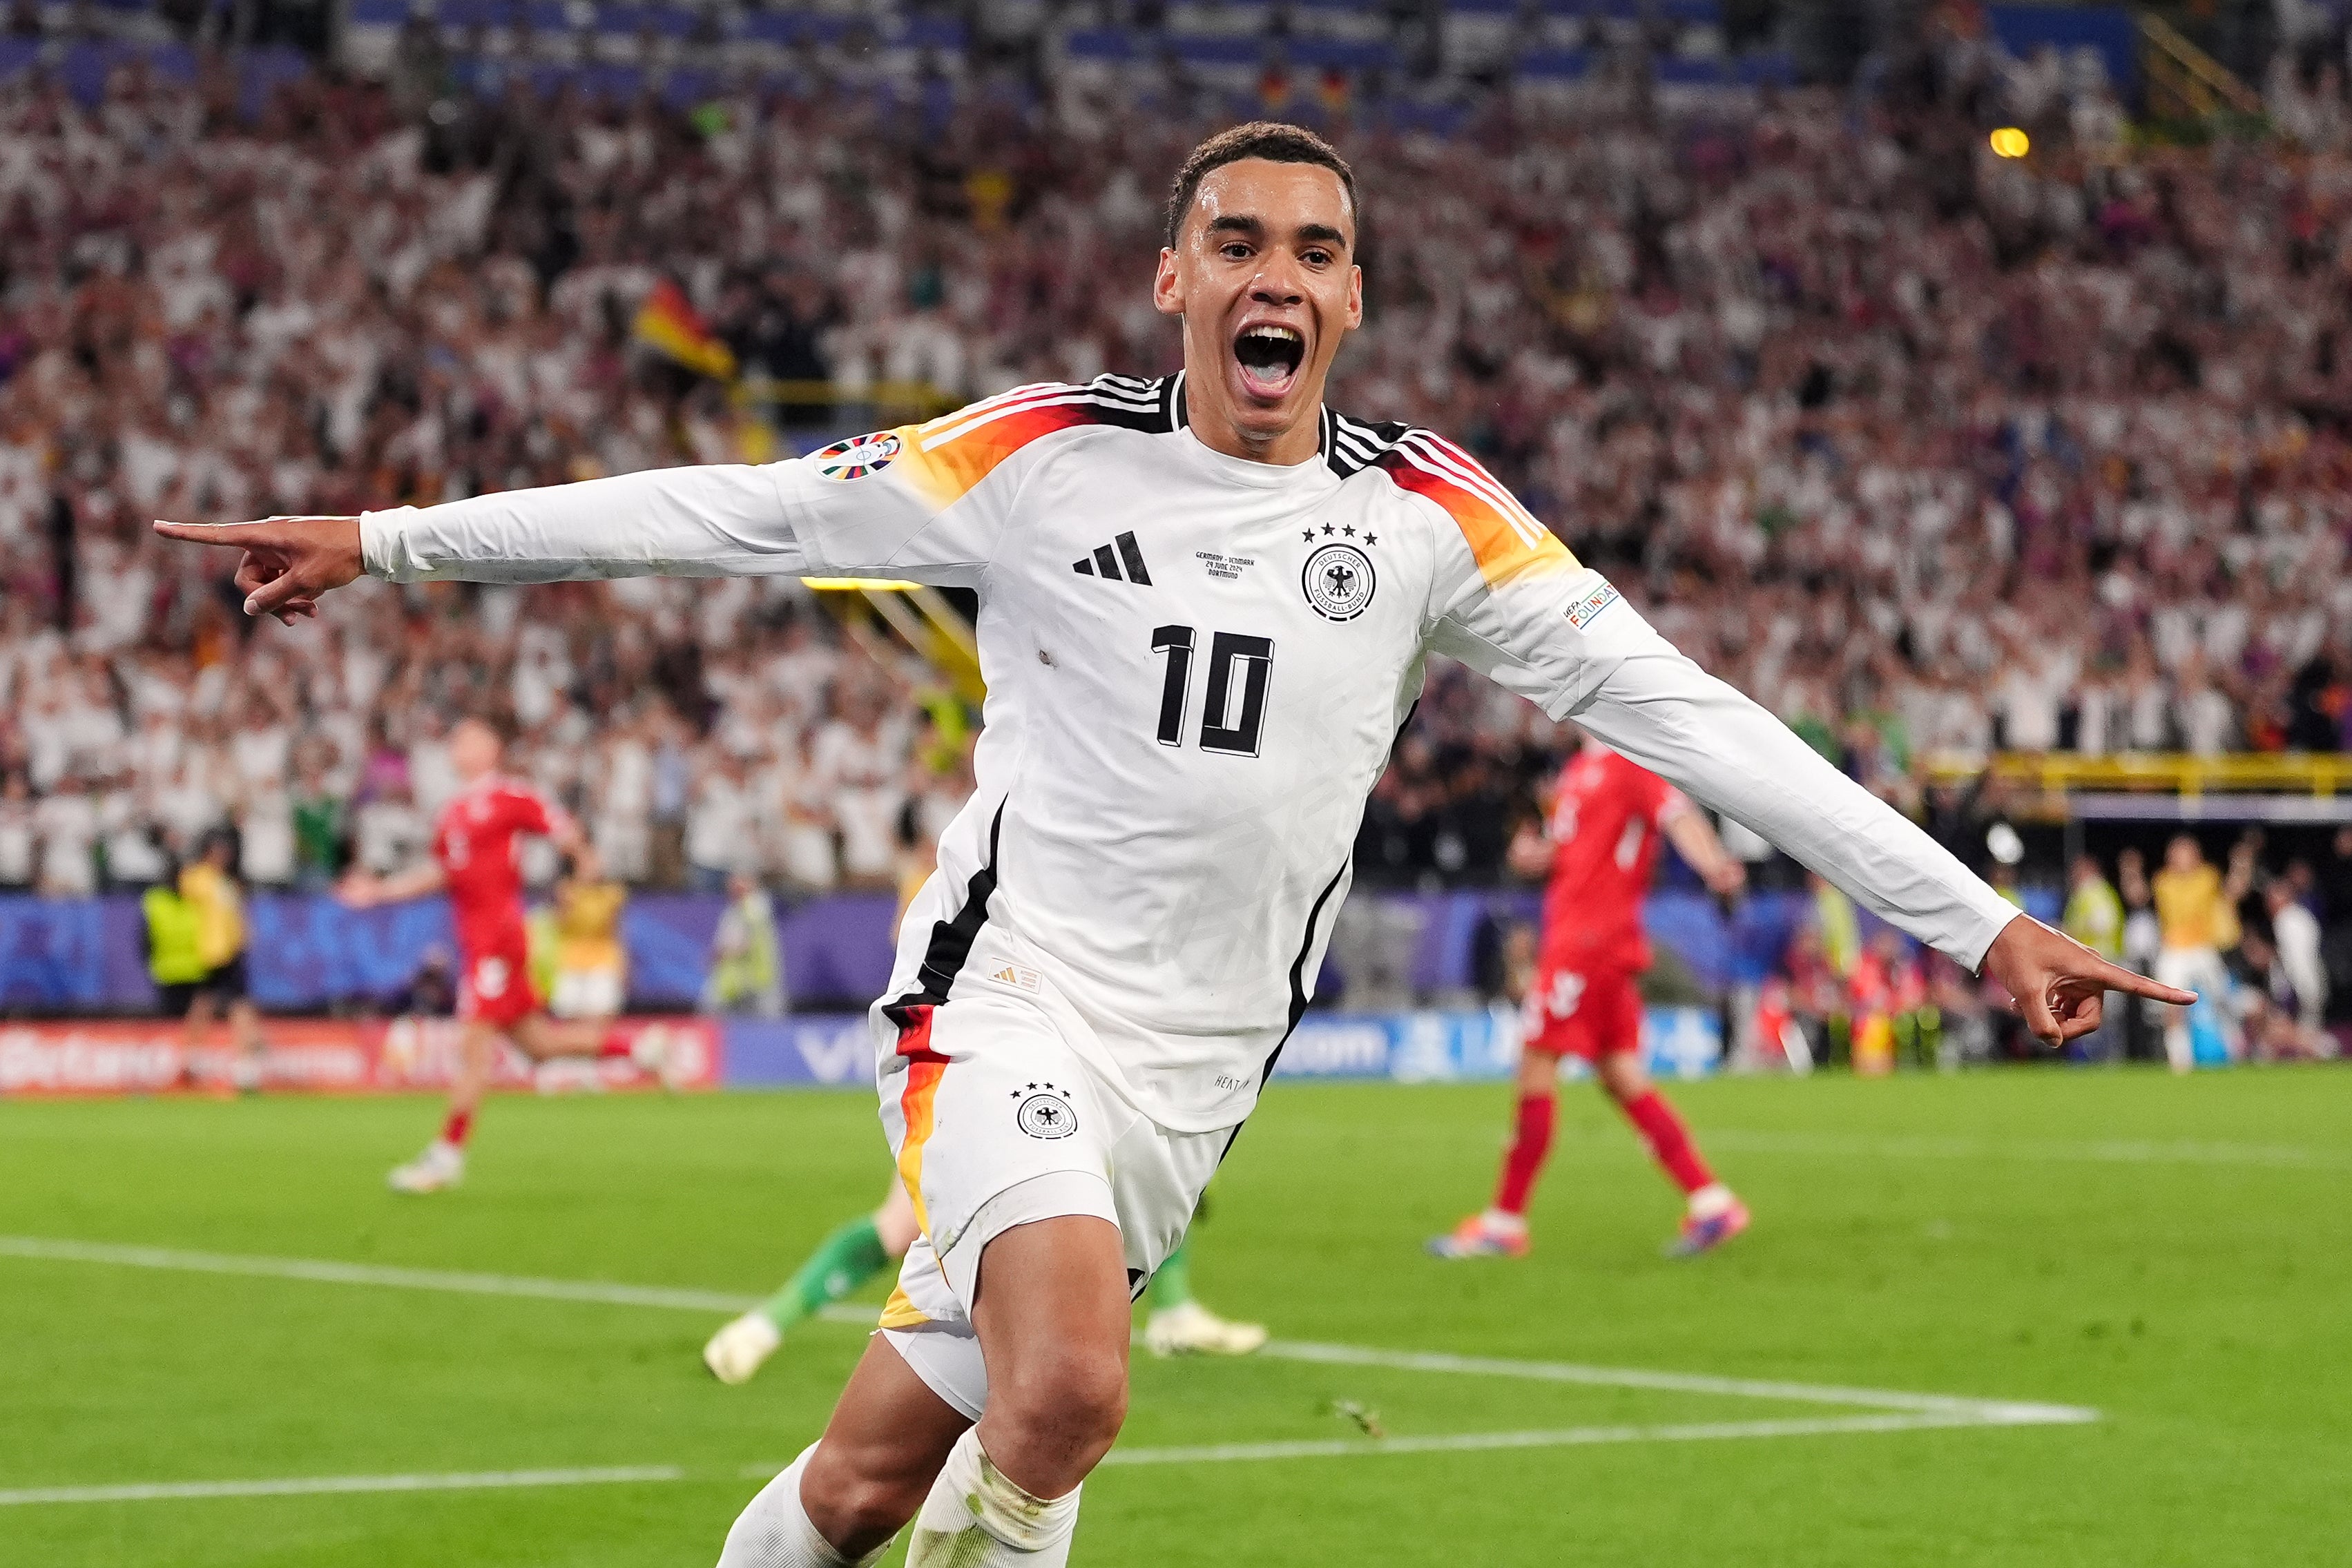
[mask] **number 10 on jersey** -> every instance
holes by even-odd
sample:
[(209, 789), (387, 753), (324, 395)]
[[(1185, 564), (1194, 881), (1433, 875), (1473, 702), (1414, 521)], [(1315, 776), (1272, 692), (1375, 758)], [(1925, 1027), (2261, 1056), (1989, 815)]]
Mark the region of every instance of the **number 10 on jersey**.
[[(1259, 753), (1274, 646), (1268, 638), (1217, 632), (1210, 643), (1206, 694), (1198, 744), (1203, 751), (1254, 757)], [(1198, 634), (1191, 625), (1166, 625), (1153, 630), (1151, 648), (1167, 658), (1157, 733), (1159, 743), (1172, 747), (1182, 746)], [(1234, 689), (1238, 674), (1241, 687), (1237, 699)]]

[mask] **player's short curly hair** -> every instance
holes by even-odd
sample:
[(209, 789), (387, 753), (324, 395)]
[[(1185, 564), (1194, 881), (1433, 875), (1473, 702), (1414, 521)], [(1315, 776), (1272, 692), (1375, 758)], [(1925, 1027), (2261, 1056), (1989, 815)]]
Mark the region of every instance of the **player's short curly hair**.
[(1219, 167), (1249, 158), (1326, 167), (1338, 177), (1347, 193), (1350, 214), (1361, 228), (1360, 204), (1351, 167), (1330, 144), (1310, 130), (1279, 121), (1255, 121), (1230, 128), (1202, 141), (1189, 154), (1174, 179), (1165, 211), (1164, 245), (1173, 249), (1202, 178)]

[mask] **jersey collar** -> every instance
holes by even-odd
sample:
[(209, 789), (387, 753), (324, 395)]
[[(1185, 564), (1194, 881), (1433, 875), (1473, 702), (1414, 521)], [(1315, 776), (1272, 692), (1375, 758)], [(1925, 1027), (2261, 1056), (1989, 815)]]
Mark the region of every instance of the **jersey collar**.
[(1318, 444), (1316, 456), (1297, 465), (1277, 465), (1235, 458), (1210, 448), (1191, 433), (1184, 388), (1186, 372), (1181, 370), (1165, 380), (1164, 408), (1171, 431), (1190, 437), (1187, 444), (1231, 477), (1259, 487), (1277, 487), (1296, 482), (1299, 476), (1319, 471), (1339, 473), (1336, 458), (1337, 417), (1327, 403), (1318, 408)]

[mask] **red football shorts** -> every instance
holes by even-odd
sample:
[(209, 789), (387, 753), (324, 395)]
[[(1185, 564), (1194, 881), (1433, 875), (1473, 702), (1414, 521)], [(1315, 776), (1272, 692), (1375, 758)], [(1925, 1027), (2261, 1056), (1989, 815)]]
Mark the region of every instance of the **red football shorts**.
[(1522, 1006), (1523, 1049), (1554, 1056), (1575, 1056), (1591, 1063), (1606, 1054), (1635, 1051), (1639, 1047), (1643, 1009), (1633, 973), (1619, 969), (1596, 969), (1588, 973), (1556, 965), (1541, 965)]
[(457, 1017), (462, 1020), (485, 1022), (501, 1030), (509, 1029), (541, 1008), (529, 973), (527, 939), (520, 926), (509, 935), (465, 954), (458, 983)]

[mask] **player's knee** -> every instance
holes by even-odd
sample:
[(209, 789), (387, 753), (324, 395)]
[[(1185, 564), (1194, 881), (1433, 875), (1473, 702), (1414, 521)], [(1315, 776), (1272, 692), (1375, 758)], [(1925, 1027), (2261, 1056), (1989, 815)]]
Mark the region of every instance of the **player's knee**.
[(1611, 1053), (1601, 1056), (1597, 1065), (1596, 1076), (1604, 1091), (1614, 1100), (1622, 1103), (1640, 1098), (1649, 1088), (1649, 1081), (1637, 1055), (1630, 1051)]
[[(1076, 1350), (1003, 1381), (992, 1380), (988, 1403), (992, 1426), (1001, 1426), (1010, 1438), (1052, 1464), (1070, 1463), (1078, 1468), (1067, 1483), (1074, 1485), (1117, 1437), (1127, 1410), (1128, 1385), (1124, 1358), (1113, 1352)], [(1043, 1496), (1062, 1489), (1049, 1487)]]
[(862, 1552), (895, 1535), (919, 1510), (930, 1483), (928, 1476), (908, 1473), (896, 1466), (858, 1464), (856, 1456), (827, 1452), (835, 1445), (822, 1445), (813, 1457), (803, 1491), (803, 1502), (812, 1524), (835, 1545)]

